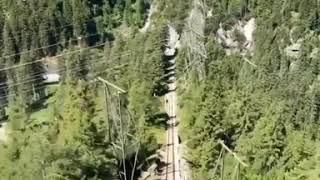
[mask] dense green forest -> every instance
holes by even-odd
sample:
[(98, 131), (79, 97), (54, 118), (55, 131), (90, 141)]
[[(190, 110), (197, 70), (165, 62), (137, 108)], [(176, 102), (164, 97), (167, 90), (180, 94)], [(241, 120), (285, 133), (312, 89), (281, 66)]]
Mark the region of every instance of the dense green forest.
[[(238, 162), (227, 152), (223, 157), (225, 166), (221, 166), (221, 141), (244, 161), (249, 167), (240, 166), (239, 177), (250, 180), (320, 179), (320, 100), (319, 82), (320, 64), (320, 33), (319, 0), (313, 0), (154, 0), (0, 0), (0, 112), (1, 120), (8, 122), (8, 139), (0, 144), (0, 179), (9, 180), (78, 180), (136, 179), (158, 158), (151, 158), (164, 143), (166, 115), (162, 107), (161, 97), (167, 90), (164, 78), (166, 65), (163, 52), (167, 37), (167, 25), (172, 25), (181, 35), (181, 48), (177, 57), (179, 104), (179, 132), (186, 149), (184, 156), (188, 162), (191, 170), (191, 180), (221, 179), (233, 179)], [(250, 51), (227, 53), (226, 48), (217, 38), (219, 28), (231, 29), (241, 22), (246, 22), (255, 17), (254, 48)], [(201, 21), (187, 22), (193, 8), (198, 9), (204, 16), (204, 34), (199, 40), (204, 46), (206, 56), (199, 59), (186, 44), (191, 25)], [(58, 64), (58, 72), (61, 76), (59, 84), (47, 84), (43, 76), (46, 72), (45, 59)], [(138, 30), (144, 26), (151, 4), (156, 4), (156, 11), (152, 16), (152, 25), (145, 34)], [(122, 93), (96, 80), (96, 76), (108, 80), (126, 91)], [(291, 44), (298, 44), (297, 56), (290, 56), (286, 51)], [(245, 40), (239, 31), (234, 37), (240, 42)], [(191, 65), (186, 59), (199, 62)], [(194, 2), (200, 2), (198, 7)]]
[[(165, 117), (160, 106), (159, 98), (153, 95), (161, 94), (163, 86), (160, 78), (162, 74), (161, 51), (163, 30), (160, 24), (158, 30), (142, 35), (137, 30), (142, 27), (146, 19), (146, 12), (149, 8), (151, 1), (137, 0), (79, 0), (63, 1), (59, 0), (47, 1), (40, 0), (24, 1), (1, 0), (0, 27), (1, 35), (1, 101), (2, 119), (8, 119), (8, 140), (0, 146), (0, 179), (32, 180), (53, 179), (112, 179), (135, 178), (156, 159), (147, 158), (155, 153), (162, 143)], [(45, 71), (43, 57), (59, 65), (58, 72), (61, 76), (59, 84), (48, 85), (43, 78)], [(115, 89), (105, 88), (104, 84), (94, 79), (99, 76), (118, 85), (127, 92), (120, 95)]]
[[(199, 73), (195, 65), (186, 77), (181, 69), (180, 75), (185, 76), (186, 82), (181, 81), (180, 98), (181, 134), (189, 149), (187, 156), (193, 171), (193, 179), (219, 179), (222, 168), (219, 158), (221, 147), (217, 140), (222, 141), (248, 164), (248, 167), (240, 167), (241, 179), (310, 179), (320, 179), (319, 152), (320, 139), (319, 135), (319, 56), (320, 34), (319, 1), (313, 0), (296, 1), (250, 0), (223, 0), (221, 1), (206, 1), (207, 7), (202, 9), (212, 9), (212, 16), (206, 18), (206, 25), (204, 41), (208, 57), (204, 59), (205, 69), (205, 79), (199, 79)], [(252, 54), (241, 55), (240, 53), (226, 54), (224, 46), (220, 45), (216, 37), (216, 33), (220, 25), (228, 27), (235, 25), (238, 20), (245, 21), (251, 18), (256, 18), (257, 27), (254, 36), (255, 49)], [(224, 157), (224, 179), (233, 179), (235, 169), (237, 161), (229, 154)], [(285, 48), (298, 41), (301, 46), (298, 57), (291, 57), (286, 54)], [(180, 55), (180, 64), (184, 64), (187, 55), (186, 51)], [(246, 61), (246, 57), (251, 63)]]

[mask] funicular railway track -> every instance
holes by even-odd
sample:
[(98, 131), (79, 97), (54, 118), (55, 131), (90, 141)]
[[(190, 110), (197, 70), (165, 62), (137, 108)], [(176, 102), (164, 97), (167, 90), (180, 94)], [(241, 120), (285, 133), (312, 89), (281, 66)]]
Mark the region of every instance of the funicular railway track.
[(167, 81), (168, 87), (168, 91), (165, 95), (165, 110), (168, 114), (169, 118), (167, 122), (166, 141), (165, 152), (166, 154), (164, 158), (165, 166), (163, 170), (163, 174), (162, 179), (171, 180), (180, 180), (179, 171), (179, 164), (177, 156), (178, 150), (178, 131), (176, 125), (177, 106), (176, 83), (175, 69), (176, 65), (177, 45), (179, 41), (179, 35), (173, 27), (169, 26), (168, 37), (168, 42), (167, 47), (164, 53), (166, 57), (165, 59), (167, 62), (166, 73), (165, 77)]
[[(175, 125), (174, 120), (175, 117), (174, 116), (170, 116), (170, 119), (168, 123), (167, 124), (167, 139), (166, 150), (167, 154), (166, 158), (167, 168), (166, 166), (165, 179), (168, 180), (176, 180), (175, 175), (176, 167), (175, 169), (176, 164), (175, 163), (176, 159), (175, 154), (175, 145), (176, 147), (175, 140), (175, 134), (174, 129)], [(171, 111), (172, 113), (172, 110), (169, 110), (169, 112)], [(167, 106), (170, 108), (170, 105)]]
[(176, 139), (177, 134), (176, 125), (176, 101), (175, 82), (169, 84), (169, 91), (170, 91), (165, 97), (165, 102), (166, 100), (165, 107), (169, 117), (169, 119), (167, 123), (167, 137), (166, 142), (167, 140), (166, 147), (166, 160), (165, 179), (168, 180), (175, 180), (179, 179), (177, 165), (176, 151), (177, 151), (178, 143)]

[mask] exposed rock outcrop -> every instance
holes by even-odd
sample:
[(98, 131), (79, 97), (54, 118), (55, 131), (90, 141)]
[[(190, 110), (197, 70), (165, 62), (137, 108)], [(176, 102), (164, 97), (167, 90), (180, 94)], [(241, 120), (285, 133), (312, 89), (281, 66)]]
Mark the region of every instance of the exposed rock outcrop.
[(247, 52), (252, 53), (253, 53), (254, 47), (254, 40), (253, 35), (256, 28), (255, 18), (252, 18), (248, 21), (240, 21), (240, 20), (228, 30), (225, 30), (222, 24), (220, 22), (220, 27), (217, 32), (217, 39), (220, 44), (225, 48), (227, 54), (239, 53), (246, 54)]
[(164, 52), (165, 55), (168, 56), (174, 56), (176, 53), (177, 49), (179, 49), (181, 45), (180, 44), (180, 35), (178, 33), (175, 29), (175, 28), (170, 25), (168, 25), (168, 35), (169, 33), (168, 37), (165, 51)]

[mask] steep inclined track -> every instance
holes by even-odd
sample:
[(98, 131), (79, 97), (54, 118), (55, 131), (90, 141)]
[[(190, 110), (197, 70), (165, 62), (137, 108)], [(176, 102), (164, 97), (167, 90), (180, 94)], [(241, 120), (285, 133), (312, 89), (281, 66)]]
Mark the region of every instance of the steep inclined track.
[(167, 124), (167, 140), (166, 149), (167, 153), (166, 162), (167, 165), (166, 170), (166, 178), (164, 179), (171, 180), (179, 180), (179, 169), (176, 156), (178, 143), (176, 139), (177, 139), (176, 115), (176, 104), (177, 106), (176, 99), (176, 94), (175, 90), (176, 88), (175, 79), (174, 75), (169, 78), (173, 81), (169, 85), (169, 93), (165, 95), (166, 104), (165, 107), (168, 114), (170, 118)]
[(170, 92), (165, 96), (166, 102), (166, 110), (170, 118), (170, 119), (167, 124), (167, 138), (166, 151), (167, 155), (166, 160), (167, 167), (166, 168), (166, 175), (165, 179), (170, 180), (179, 180), (179, 166), (177, 156), (177, 148), (178, 144), (177, 139), (176, 115), (176, 97), (175, 86), (175, 82), (174, 82), (170, 84), (169, 83), (169, 88)]
[(180, 180), (180, 172), (178, 155), (178, 144), (179, 146), (178, 137), (178, 130), (176, 126), (177, 122), (177, 101), (176, 88), (175, 65), (175, 56), (173, 56), (176, 52), (179, 41), (179, 36), (173, 27), (169, 26), (169, 34), (167, 48), (164, 53), (168, 57), (169, 65), (166, 69), (167, 72), (169, 92), (165, 96), (165, 109), (168, 115), (169, 115), (169, 119), (167, 123), (167, 128), (166, 135), (167, 133), (166, 146), (166, 156), (164, 160), (166, 165), (163, 170), (163, 175), (162, 179), (171, 180)]

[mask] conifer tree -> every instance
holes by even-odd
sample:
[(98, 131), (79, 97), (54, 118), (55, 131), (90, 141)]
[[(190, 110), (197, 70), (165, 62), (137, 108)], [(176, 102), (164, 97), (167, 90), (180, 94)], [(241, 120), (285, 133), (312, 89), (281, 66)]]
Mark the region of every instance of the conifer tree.
[(63, 1), (63, 17), (64, 23), (68, 26), (63, 29), (64, 33), (65, 39), (67, 42), (71, 37), (72, 39), (72, 32), (74, 27), (73, 24), (73, 13), (72, 2), (74, 1), (69, 0), (71, 1)]
[(124, 18), (125, 22), (129, 25), (131, 25), (132, 21), (132, 6), (131, 8), (132, 3), (131, 0), (126, 0), (125, 5), (124, 14)]
[(136, 16), (135, 23), (136, 25), (141, 26), (143, 24), (144, 20), (144, 15), (146, 11), (145, 9), (146, 9), (145, 1), (143, 0), (137, 0), (136, 3), (136, 8), (135, 13), (136, 11), (135, 18)]
[(50, 45), (49, 39), (50, 39), (48, 32), (50, 32), (47, 30), (51, 28), (49, 28), (48, 20), (46, 18), (40, 23), (39, 28), (40, 43), (40, 47), (45, 47), (41, 49), (45, 55), (48, 55), (49, 54), (49, 50), (48, 46)]
[[(8, 19), (5, 21), (3, 37), (4, 39), (4, 45), (5, 43), (4, 49), (3, 56), (4, 54), (5, 65), (6, 67), (10, 67), (14, 65), (17, 57), (13, 54), (16, 54), (16, 46), (14, 41), (14, 37), (11, 31), (9, 19)], [(11, 85), (17, 82), (16, 79), (15, 73), (13, 69), (10, 69), (6, 71), (6, 78), (8, 86), (8, 93), (11, 94), (18, 94), (17, 88)], [(15, 97), (10, 96), (8, 97), (9, 105), (10, 107), (10, 105), (15, 103)]]
[(90, 10), (88, 8), (87, 4), (87, 0), (73, 0), (72, 3), (72, 13), (73, 11), (72, 21), (74, 26), (73, 33), (74, 37), (82, 39), (81, 38), (86, 35), (87, 31), (87, 25), (89, 17)]
[(106, 32), (110, 31), (113, 27), (112, 16), (112, 9), (110, 5), (109, 0), (104, 0), (103, 11), (103, 25), (105, 26), (105, 30)]

